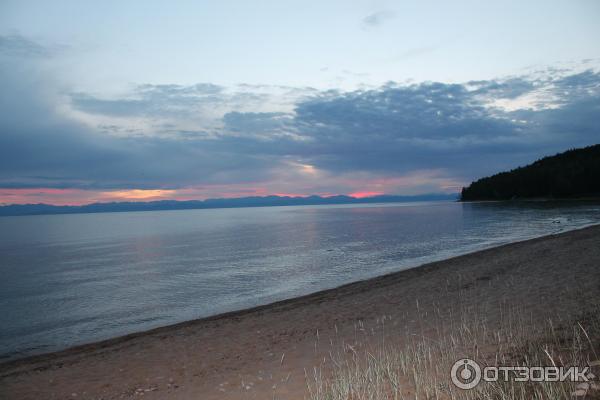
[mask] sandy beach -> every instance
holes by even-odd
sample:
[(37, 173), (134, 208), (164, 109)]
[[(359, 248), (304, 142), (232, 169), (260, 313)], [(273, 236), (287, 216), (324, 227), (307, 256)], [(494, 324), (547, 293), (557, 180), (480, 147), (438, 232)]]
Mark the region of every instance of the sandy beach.
[(530, 317), (528, 321), (532, 326), (549, 318), (558, 320), (597, 312), (600, 301), (600, 225), (578, 230), (507, 245), (424, 265), (420, 267), (261, 307), (188, 322), (78, 347), (55, 353), (27, 358), (0, 365), (0, 398), (8, 399), (303, 399), (307, 396), (306, 373), (324, 362), (334, 342), (358, 340), (357, 333), (368, 331), (361, 337), (394, 338), (413, 332), (429, 333), (430, 314), (452, 319), (451, 309), (459, 303), (486, 304), (486, 318), (491, 325), (502, 323), (502, 310), (515, 305)]

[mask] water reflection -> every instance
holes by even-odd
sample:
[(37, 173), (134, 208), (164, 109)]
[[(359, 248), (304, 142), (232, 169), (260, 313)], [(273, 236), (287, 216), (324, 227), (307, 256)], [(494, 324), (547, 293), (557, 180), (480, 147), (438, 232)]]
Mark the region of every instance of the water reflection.
[(0, 321), (0, 354), (7, 358), (51, 350), (185, 320), (265, 303), (322, 289), (490, 246), (569, 229), (600, 221), (600, 206), (596, 203), (458, 203), (442, 202), (395, 205), (284, 207), (241, 209), (173, 211), (17, 217), (0, 218)]

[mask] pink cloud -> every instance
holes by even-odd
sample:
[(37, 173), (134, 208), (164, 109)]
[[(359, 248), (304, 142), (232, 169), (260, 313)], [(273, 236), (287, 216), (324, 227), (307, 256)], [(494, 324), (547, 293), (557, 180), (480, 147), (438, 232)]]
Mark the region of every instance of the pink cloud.
[(354, 192), (349, 194), (349, 196), (357, 198), (364, 198), (376, 196), (385, 194), (384, 192), (376, 191), (357, 191), (359, 192)]

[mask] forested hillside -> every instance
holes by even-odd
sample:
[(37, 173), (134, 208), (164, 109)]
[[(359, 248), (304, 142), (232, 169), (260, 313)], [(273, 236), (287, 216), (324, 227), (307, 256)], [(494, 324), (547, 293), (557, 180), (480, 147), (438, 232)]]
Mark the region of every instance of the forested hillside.
[(567, 151), (553, 156), (545, 157), (527, 166), (480, 179), (472, 183), (466, 188), (462, 188), (461, 201), (486, 200), (500, 200), (526, 198), (547, 197), (560, 198), (594, 196), (600, 195), (600, 144)]

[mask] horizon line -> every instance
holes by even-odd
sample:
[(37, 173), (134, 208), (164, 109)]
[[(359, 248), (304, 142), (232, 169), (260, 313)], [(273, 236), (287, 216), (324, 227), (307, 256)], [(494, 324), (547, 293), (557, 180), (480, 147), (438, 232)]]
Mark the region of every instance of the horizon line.
[(288, 199), (305, 199), (315, 197), (326, 199), (338, 197), (344, 197), (357, 200), (371, 199), (383, 197), (388, 197), (409, 198), (425, 196), (448, 196), (459, 195), (461, 192), (426, 192), (415, 194), (395, 194), (381, 193), (370, 195), (361, 196), (353, 194), (309, 194), (305, 195), (299, 194), (278, 194), (258, 195), (231, 197), (214, 197), (191, 199), (150, 199), (146, 200), (142, 199), (137, 199), (114, 201), (95, 201), (87, 203), (77, 204), (57, 204), (41, 202), (35, 203), (0, 203), (0, 207), (15, 206), (27, 206), (40, 205), (58, 207), (82, 207), (91, 205), (112, 204), (129, 204), (134, 203), (145, 204), (167, 202), (176, 202), (180, 203), (193, 202), (202, 202), (222, 200), (257, 199), (275, 198)]

